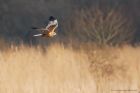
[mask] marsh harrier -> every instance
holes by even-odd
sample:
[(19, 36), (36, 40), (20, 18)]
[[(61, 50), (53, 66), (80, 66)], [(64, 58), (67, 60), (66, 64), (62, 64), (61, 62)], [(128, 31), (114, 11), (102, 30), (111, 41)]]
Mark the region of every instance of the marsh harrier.
[(56, 29), (58, 26), (58, 22), (56, 18), (52, 16), (49, 17), (49, 22), (47, 26), (44, 28), (37, 28), (35, 27), (31, 29), (35, 29), (41, 32), (40, 34), (36, 34), (32, 36), (36, 37), (40, 36), (43, 37), (54, 37), (56, 34)]

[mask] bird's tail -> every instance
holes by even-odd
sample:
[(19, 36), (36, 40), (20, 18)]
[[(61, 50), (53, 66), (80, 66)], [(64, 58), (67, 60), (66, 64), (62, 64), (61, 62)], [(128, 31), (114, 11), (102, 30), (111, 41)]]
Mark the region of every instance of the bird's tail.
[(37, 37), (44, 35), (42, 34), (37, 34), (32, 36)]

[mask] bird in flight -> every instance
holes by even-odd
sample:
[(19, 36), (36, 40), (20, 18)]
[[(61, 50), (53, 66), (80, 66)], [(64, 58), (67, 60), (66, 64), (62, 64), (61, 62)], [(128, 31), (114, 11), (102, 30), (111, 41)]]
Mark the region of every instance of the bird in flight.
[(56, 18), (52, 16), (49, 17), (49, 22), (47, 26), (44, 28), (37, 28), (35, 27), (31, 28), (37, 30), (41, 32), (40, 34), (36, 34), (32, 36), (37, 37), (54, 37), (56, 34), (56, 30), (58, 26), (58, 22)]

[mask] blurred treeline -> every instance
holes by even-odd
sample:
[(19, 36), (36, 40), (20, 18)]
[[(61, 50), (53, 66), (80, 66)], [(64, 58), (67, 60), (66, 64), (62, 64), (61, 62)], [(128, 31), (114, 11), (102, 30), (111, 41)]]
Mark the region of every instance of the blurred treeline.
[(85, 42), (94, 42), (98, 44), (110, 44), (133, 43), (139, 43), (140, 39), (140, 0), (0, 0), (0, 38), (9, 43), (15, 43), (17, 44), (23, 42), (21, 43), (31, 44), (29, 43), (35, 44), (42, 43), (46, 43), (46, 39), (37, 38), (33, 38), (32, 35), (39, 32), (37, 32), (32, 30), (31, 27), (34, 26), (43, 27), (48, 21), (48, 17), (51, 15), (55, 16), (58, 20), (59, 22), (58, 35), (54, 38), (48, 42), (57, 40), (64, 42), (68, 42), (68, 40), (72, 41)]

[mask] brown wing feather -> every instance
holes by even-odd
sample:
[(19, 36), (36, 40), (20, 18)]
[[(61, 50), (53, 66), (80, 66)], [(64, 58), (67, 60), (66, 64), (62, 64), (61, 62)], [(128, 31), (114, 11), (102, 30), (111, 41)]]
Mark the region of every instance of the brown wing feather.
[(52, 25), (47, 29), (49, 30), (44, 31), (43, 34), (49, 36), (51, 32), (55, 32), (55, 29), (53, 29), (57, 26), (56, 25)]
[(53, 25), (49, 27), (48, 30), (50, 32), (54, 31), (56, 29), (53, 29), (57, 26), (55, 25)]

